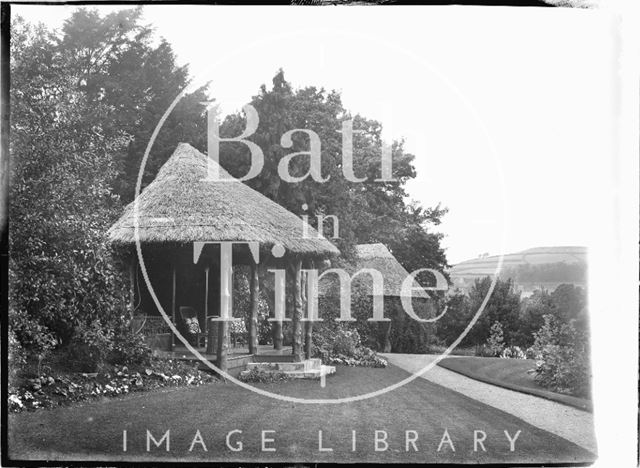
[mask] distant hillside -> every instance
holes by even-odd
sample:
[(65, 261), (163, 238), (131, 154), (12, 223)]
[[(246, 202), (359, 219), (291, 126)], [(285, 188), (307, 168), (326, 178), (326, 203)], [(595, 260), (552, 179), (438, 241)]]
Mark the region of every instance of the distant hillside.
[[(541, 288), (552, 290), (562, 283), (568, 283), (587, 288), (587, 248), (577, 246), (565, 246), (563, 247), (539, 247), (504, 255), (500, 278), (513, 278), (516, 288), (526, 296), (536, 289)], [(453, 266), (449, 272), (454, 287), (467, 290), (473, 285), (475, 279), (493, 275), (498, 265), (499, 256), (488, 256), (465, 261)]]

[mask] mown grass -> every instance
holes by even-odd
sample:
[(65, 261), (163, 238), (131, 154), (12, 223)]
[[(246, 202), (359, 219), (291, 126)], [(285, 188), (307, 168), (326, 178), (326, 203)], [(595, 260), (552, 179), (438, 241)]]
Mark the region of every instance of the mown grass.
[[(511, 415), (423, 379), (417, 379), (404, 386), (370, 399), (339, 404), (306, 404), (277, 400), (228, 383), (144, 394), (31, 413), (9, 415), (9, 454), (12, 459), (166, 461), (170, 460), (249, 463), (294, 462), (516, 463), (587, 462), (594, 460), (594, 455), (570, 442), (526, 423)], [(383, 368), (366, 368), (339, 366), (335, 375), (327, 378), (324, 388), (319, 381), (309, 380), (256, 384), (257, 388), (284, 395), (311, 398), (336, 398), (354, 396), (382, 389), (407, 377), (408, 373), (394, 366)], [(146, 451), (146, 433), (148, 429), (158, 441), (165, 431), (170, 430), (170, 450), (152, 447)], [(388, 450), (375, 452), (374, 438), (376, 429), (387, 433)], [(233, 452), (226, 446), (226, 435), (233, 430), (241, 430), (231, 440), (244, 442), (242, 451)], [(486, 432), (485, 450), (473, 451), (474, 430)], [(269, 434), (276, 452), (264, 452), (261, 447), (261, 431), (276, 431)], [(406, 450), (405, 442), (406, 431), (416, 431), (418, 451)], [(455, 452), (446, 447), (436, 450), (446, 429), (455, 446)], [(521, 431), (513, 452), (504, 433), (505, 429), (512, 435)], [(207, 452), (200, 443), (189, 451), (198, 429), (206, 445)], [(319, 430), (323, 432), (323, 445), (333, 451), (318, 451)], [(128, 441), (127, 452), (123, 451), (122, 442), (125, 429)], [(352, 447), (352, 431), (356, 431), (356, 449)]]
[(587, 399), (554, 392), (538, 385), (534, 378), (535, 361), (528, 359), (508, 359), (484, 357), (453, 357), (444, 359), (438, 362), (440, 366), (474, 379), (513, 390), (538, 396), (572, 406), (582, 410), (592, 411), (592, 403)]

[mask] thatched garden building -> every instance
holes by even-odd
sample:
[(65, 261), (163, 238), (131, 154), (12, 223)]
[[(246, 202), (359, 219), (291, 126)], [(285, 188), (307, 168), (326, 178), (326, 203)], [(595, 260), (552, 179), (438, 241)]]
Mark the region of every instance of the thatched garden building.
[[(418, 283), (415, 279), (411, 282), (411, 290), (403, 291), (402, 285), (410, 275), (384, 244), (379, 243), (356, 245), (355, 258), (350, 262), (342, 262), (341, 268), (348, 272), (352, 278), (351, 291), (352, 310), (360, 298), (368, 298), (364, 312), (371, 316), (372, 303), (377, 300), (382, 300), (385, 317), (389, 322), (379, 322), (379, 328), (381, 332), (380, 341), (377, 347), (380, 351), (391, 352), (390, 336), (393, 325), (390, 317), (394, 315), (400, 317), (404, 316), (397, 313), (401, 308), (402, 297), (411, 300), (416, 310), (422, 310), (423, 314), (432, 312), (433, 306), (430, 295)], [(325, 299), (323, 309), (336, 309), (336, 300), (340, 295), (340, 283), (335, 275), (324, 275), (318, 286), (320, 296)], [(365, 273), (354, 275), (359, 271), (364, 269), (372, 269), (380, 273), (383, 279), (381, 292), (374, 289), (372, 276)]]
[[(339, 254), (338, 249), (309, 226), (294, 214), (236, 179), (221, 181), (206, 181), (209, 158), (185, 143), (179, 145), (171, 157), (162, 167), (157, 176), (125, 210), (123, 216), (107, 231), (112, 245), (123, 252), (128, 260), (131, 284), (131, 309), (145, 322), (158, 324), (157, 338), (166, 337), (166, 349), (175, 350), (176, 338), (173, 333), (161, 333), (165, 328), (156, 303), (145, 284), (136, 252), (136, 237), (139, 241), (149, 280), (158, 302), (183, 336), (193, 324), (203, 333), (196, 335), (196, 346), (206, 343), (207, 353), (216, 355), (217, 366), (226, 371), (229, 343), (229, 322), (221, 319), (221, 308), (229, 306), (232, 285), (220, 273), (221, 269), (245, 264), (250, 270), (251, 319), (249, 323), (249, 355), (258, 354), (257, 327), (258, 295), (260, 286), (258, 266), (269, 265), (273, 268), (285, 269), (294, 280), (287, 293), (293, 295), (292, 337), (292, 353), (295, 360), (303, 360), (302, 268)], [(273, 321), (274, 347), (282, 347), (282, 322)], [(237, 242), (232, 249), (232, 266), (219, 245), (223, 241)], [(309, 359), (311, 328), (307, 326), (306, 355)], [(220, 177), (227, 179), (233, 178), (220, 166)], [(249, 242), (258, 244), (256, 252), (249, 247)]]

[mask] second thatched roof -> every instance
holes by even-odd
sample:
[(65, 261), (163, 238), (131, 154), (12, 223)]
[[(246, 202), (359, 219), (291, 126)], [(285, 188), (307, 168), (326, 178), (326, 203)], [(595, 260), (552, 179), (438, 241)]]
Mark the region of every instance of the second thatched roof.
[[(339, 250), (309, 225), (307, 234), (303, 235), (303, 220), (286, 209), (236, 179), (222, 182), (203, 181), (207, 175), (208, 158), (188, 144), (181, 143), (167, 162), (163, 165), (154, 181), (145, 188), (137, 198), (137, 219), (139, 240), (143, 244), (188, 243), (199, 241), (258, 241), (264, 250), (276, 244), (284, 245), (287, 253), (320, 257), (338, 256)], [(126, 206), (123, 216), (107, 231), (112, 244), (127, 245), (135, 243), (135, 201)], [(221, 178), (232, 178), (221, 166), (220, 172)]]
[[(351, 276), (359, 270), (368, 268), (377, 270), (381, 273), (384, 281), (383, 296), (392, 297), (403, 297), (402, 285), (406, 278), (410, 276), (407, 271), (384, 245), (380, 243), (373, 244), (361, 244), (356, 246), (356, 261), (343, 267)], [(324, 276), (319, 283), (319, 294), (323, 296), (339, 296), (340, 292), (339, 282), (335, 273), (331, 273)], [(363, 273), (353, 279), (353, 290), (369, 296), (373, 296), (372, 280), (370, 275)], [(425, 299), (431, 298), (427, 292), (414, 280), (412, 284), (413, 292), (403, 296)]]

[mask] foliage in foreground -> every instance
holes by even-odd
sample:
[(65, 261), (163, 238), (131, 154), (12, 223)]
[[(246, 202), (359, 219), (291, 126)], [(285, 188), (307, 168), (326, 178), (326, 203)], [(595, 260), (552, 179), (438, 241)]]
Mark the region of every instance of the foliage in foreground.
[(87, 400), (118, 396), (136, 392), (148, 391), (165, 387), (196, 386), (217, 381), (212, 375), (198, 370), (198, 364), (174, 360), (163, 360), (153, 358), (147, 366), (126, 366), (118, 365), (106, 367), (100, 372), (92, 373), (73, 373), (47, 372), (23, 376), (17, 386), (9, 388), (8, 405), (11, 412), (49, 408)]

